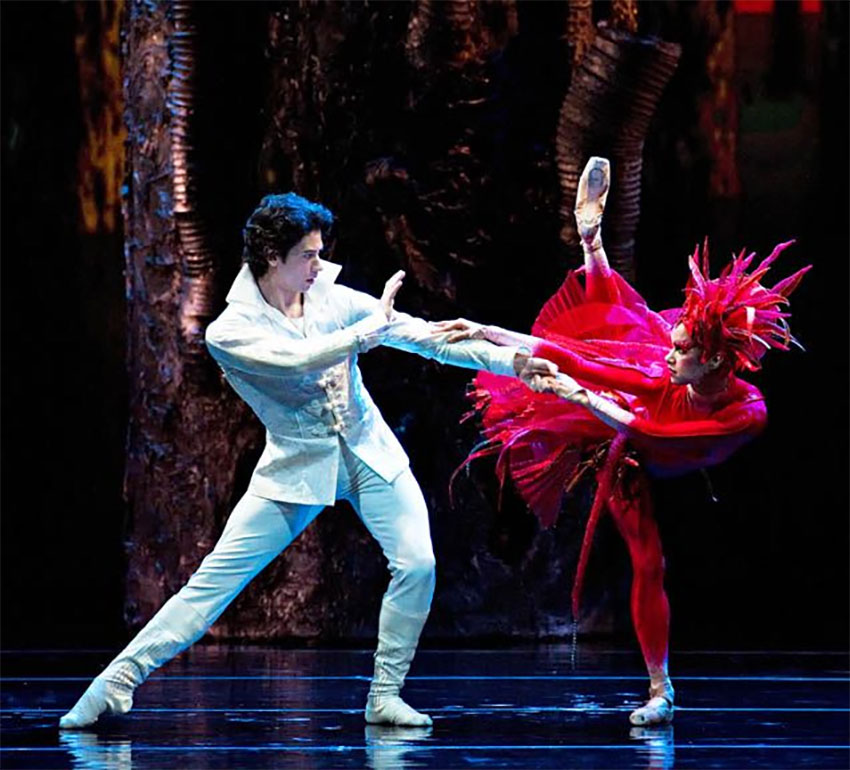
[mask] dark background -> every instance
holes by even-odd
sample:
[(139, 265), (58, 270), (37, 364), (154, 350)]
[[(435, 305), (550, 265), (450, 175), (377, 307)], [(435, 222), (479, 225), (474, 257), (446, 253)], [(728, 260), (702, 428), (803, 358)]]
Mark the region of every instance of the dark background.
[[(667, 555), (674, 643), (683, 646), (848, 647), (848, 108), (847, 5), (827, 2), (815, 27), (800, 23), (795, 3), (780, 3), (773, 16), (739, 18), (740, 135), (737, 161), (743, 192), (736, 199), (713, 199), (708, 192), (708, 161), (696, 127), (695, 95), (704, 90), (703, 46), (677, 15), (661, 3), (644, 5), (643, 31), (683, 43), (683, 58), (656, 116), (645, 150), (642, 213), (638, 235), (637, 286), (654, 308), (676, 305), (686, 277), (685, 255), (708, 233), (716, 258), (745, 246), (765, 254), (780, 240), (799, 239), (775, 270), (780, 276), (811, 262), (815, 266), (793, 298), (793, 331), (807, 350), (772, 354), (754, 380), (767, 396), (771, 421), (764, 435), (710, 475), (720, 502), (712, 504), (699, 474), (656, 484), (657, 508)], [(77, 162), (83, 131), (74, 29), (79, 22), (73, 3), (2, 3), (2, 22), (2, 500), (2, 635), (4, 648), (114, 644), (123, 634), (125, 505), (122, 496), (127, 400), (122, 230), (88, 235), (80, 225)], [(476, 440), (473, 426), (454, 426), (464, 411), (465, 372), (442, 372), (439, 393), (408, 381), (406, 390), (384, 372), (399, 360), (391, 355), (363, 359), (364, 377), (391, 425), (398, 428), (432, 508), (435, 549), (443, 568), (436, 606), (451, 608), (452, 542), (444, 465), (457, 465)], [(235, 235), (264, 186), (257, 171), (264, 89), (262, 47), (265, 4), (215, 5), (219, 11), (206, 19), (208, 46), (229, 43), (217, 86), (230, 106), (220, 127), (232, 140), (220, 164), (205, 171), (233, 195), (219, 199), (220, 211)], [(521, 4), (520, 35), (494, 66), (503, 90), (504, 114), (493, 115), (493, 134), (519, 132), (528, 151), (525, 157), (499, 155), (497, 143), (481, 152), (507, 198), (515, 175), (550, 148), (560, 97), (545, 73), (555, 55), (554, 4)], [(496, 244), (492, 265), (461, 276), (457, 306), (481, 320), (526, 330), (568, 265), (556, 247), (557, 215), (527, 218)], [(397, 263), (369, 209), (369, 201), (341, 172), (338, 187), (322, 194), (341, 219), (336, 251), (347, 283), (376, 292)], [(487, 523), (491, 551), (508, 566), (523, 559), (537, 525), (514, 499)], [(626, 617), (626, 561), (622, 546), (604, 522), (591, 570), (591, 582), (616, 586), (605, 599), (618, 616)], [(421, 121), (374, 114), (374, 125), (415, 133), (433, 130), (424, 104)], [(410, 405), (439, 398), (451, 446)], [(434, 305), (412, 290), (397, 304), (430, 317), (445, 316), (452, 307)], [(476, 482), (492, 493), (495, 483), (484, 470)], [(391, 74), (375, 73), (375, 91)], [(239, 253), (229, 257), (235, 275)]]

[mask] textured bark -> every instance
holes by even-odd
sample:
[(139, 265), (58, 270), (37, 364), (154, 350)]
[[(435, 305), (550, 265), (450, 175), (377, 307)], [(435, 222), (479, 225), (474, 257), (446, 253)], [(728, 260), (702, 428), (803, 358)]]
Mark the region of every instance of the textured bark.
[(612, 0), (611, 6), (610, 23), (613, 28), (631, 35), (637, 34), (638, 30), (638, 4), (637, 0)]
[[(89, 146), (83, 117), (83, 93), (95, 106), (106, 92), (90, 73), (105, 73), (100, 3), (3, 3), (3, 616), (6, 647), (118, 646), (124, 633), (121, 481), (124, 469), (130, 369), (134, 406), (146, 384), (160, 376), (149, 364), (155, 356), (125, 367), (125, 339), (140, 341), (134, 355), (159, 333), (181, 337), (176, 324), (159, 329), (157, 315), (133, 313), (154, 328), (127, 330), (121, 221), (114, 232), (89, 234), (91, 222), (108, 228), (106, 211), (80, 219), (80, 143)], [(568, 88), (567, 3), (517, 3), (519, 34), (491, 57), (488, 123), (476, 133), (487, 196), (465, 215), (490, 237), (473, 267), (450, 261), (442, 250), (462, 242), (462, 215), (424, 223), (417, 185), (427, 193), (430, 168), (417, 149), (456, 131), (434, 71), (408, 101), (414, 67), (404, 52), (413, 5), (369, 2), (369, 23), (349, 31), (345, 55), (352, 61), (321, 130), (331, 149), (318, 154), (324, 198), (340, 217), (336, 257), (345, 263), (344, 281), (373, 292), (405, 259), (402, 246), (393, 246), (374, 202), (391, 216), (399, 209), (424, 261), (450, 272), (457, 298), (453, 303), (430, 292), (410, 274), (398, 307), (439, 316), (453, 313), (526, 330), (547, 293), (557, 286), (568, 260), (560, 246), (554, 136), (558, 109)], [(745, 194), (736, 199), (709, 197), (709, 157), (698, 125), (698, 101), (708, 88), (707, 61), (713, 43), (694, 3), (640, 3), (642, 29), (682, 42), (683, 57), (660, 103), (645, 145), (639, 238), (639, 284), (654, 307), (680, 298), (685, 254), (708, 232), (721, 254), (744, 244), (769, 249), (777, 238), (799, 235), (801, 249), (788, 257), (847, 252), (847, 115), (835, 95), (847, 94), (848, 3), (824, 3), (822, 13), (794, 18), (800, 3), (776, 2), (773, 14), (736, 16), (736, 84), (741, 112), (738, 168)], [(813, 431), (806, 410), (793, 410), (794, 397), (817, 370), (835, 370), (833, 346), (818, 341), (821, 329), (840, 329), (847, 322), (834, 286), (843, 281), (813, 274), (793, 306), (806, 354), (776, 357), (765, 383), (770, 386), (771, 435), (710, 473), (721, 507), (709, 501), (701, 478), (666, 479), (656, 487), (676, 633), (681, 645), (750, 644), (757, 638), (796, 649), (815, 641), (829, 648), (847, 645), (846, 517), (817, 517), (818, 526), (799, 527), (799, 511), (834, 505), (829, 479), (844, 479), (846, 445), (827, 453), (810, 451), (834, 435)], [(492, 471), (485, 462), (460, 475), (452, 508), (446, 499), (446, 478), (478, 438), (471, 423), (457, 425), (469, 374), (378, 349), (361, 358), (368, 386), (410, 453), (430, 506), (438, 569), (437, 599), (425, 633), (529, 635), (566, 626), (572, 549), (588, 501), (582, 489), (569, 498), (555, 531), (538, 533), (534, 520), (507, 489), (500, 509)], [(268, 3), (199, 3), (197, 189), (217, 240), (217, 309), (239, 264), (240, 230), (260, 192), (293, 185), (281, 175), (274, 185), (266, 181), (258, 150), (269, 114), (260, 115), (273, 68), (264, 58)], [(376, 615), (384, 562), (365, 533), (336, 569), (352, 577), (347, 584), (324, 583), (301, 622), (318, 626), (318, 615), (342, 618), (326, 637), (335, 638)], [(154, 592), (172, 592), (212, 544), (233, 501), (223, 492), (215, 516), (199, 516), (184, 565), (174, 556), (175, 523), (205, 503), (202, 484), (191, 503), (160, 518), (139, 539), (140, 523), (128, 535), (161, 562)], [(611, 590), (628, 640), (627, 559), (620, 538), (601, 521), (590, 578)], [(261, 576), (254, 593), (216, 626), (237, 637), (244, 631), (259, 638), (254, 622), (278, 611), (287, 612), (282, 586)], [(138, 129), (134, 149), (141, 211), (156, 213), (156, 164), (145, 167), (139, 146), (156, 132)], [(232, 467), (234, 498), (245, 486), (255, 458), (236, 448), (220, 461)], [(367, 183), (366, 165), (386, 158), (412, 180)], [(81, 61), (74, 55), (80, 8), (89, 25)], [(288, 591), (312, 579), (297, 563), (284, 578)], [(175, 497), (187, 499), (182, 474), (160, 479)], [(324, 515), (342, 519), (353, 533), (363, 529), (346, 507)], [(806, 607), (804, 622), (787, 623), (787, 605)], [(141, 500), (138, 429), (131, 442)], [(151, 274), (165, 248), (145, 247)], [(765, 517), (771, 511), (771, 548), (763, 548)], [(43, 474), (47, 438), (52, 459), (50, 481)], [(130, 220), (137, 239), (146, 227), (141, 215)], [(602, 629), (611, 619), (592, 595)], [(25, 287), (38, 288), (39, 313)], [(360, 588), (358, 578), (368, 573), (378, 581)], [(794, 479), (825, 478), (825, 484), (795, 483)]]
[(569, 0), (569, 7), (567, 29), (568, 42), (573, 52), (573, 63), (576, 64), (581, 60), (592, 43), (595, 36), (595, 31), (592, 14), (593, 0)]
[[(266, 110), (270, 118), (261, 163), (266, 180), (321, 199), (339, 213), (337, 257), (353, 257), (346, 280), (374, 291), (399, 265), (409, 273), (400, 308), (433, 316), (480, 315), (483, 308), (499, 306), (516, 287), (498, 268), (516, 269), (512, 245), (541, 218), (553, 222), (558, 190), (551, 155), (516, 172), (510, 157), (529, 137), (509, 134), (513, 114), (505, 108), (505, 81), (493, 61), (507, 53), (519, 29), (515, 4), (418, 3), (414, 6), (379, 5), (367, 20), (359, 6), (283, 5), (271, 18), (269, 50), (272, 86)], [(417, 357), (379, 350), (362, 359), (367, 384), (388, 420), (411, 452), (414, 468), (429, 501), (441, 579), (428, 633), (444, 636), (508, 633), (525, 636), (564, 632), (569, 618), (562, 576), (571, 569), (574, 522), (554, 533), (512, 535), (518, 526), (525, 531), (532, 522), (515, 500), (510, 511), (494, 512), (489, 471), (478, 467), (481, 492), (468, 483), (458, 488), (459, 507), (452, 511), (446, 495), (449, 477), (476, 439), (471, 425), (460, 440), (457, 422), (464, 410), (463, 389), (469, 374), (442, 369)], [(373, 633), (378, 603), (387, 575), (375, 545), (344, 507), (322, 516), (289, 551), (301, 555), (297, 576), (273, 564), (261, 581), (276, 594), (262, 601), (278, 608), (274, 622), (252, 624), (258, 635), (304, 635), (303, 617), (311, 617), (321, 636), (367, 636)], [(528, 266), (549, 263), (555, 287), (561, 273), (548, 254), (528, 254)], [(556, 109), (550, 126), (531, 126), (542, 137), (551, 137)], [(400, 60), (391, 33), (404, 35)], [(529, 269), (529, 275), (548, 276), (548, 270)], [(284, 588), (294, 582), (303, 589), (297, 594)], [(529, 602), (529, 584), (541, 595)], [(353, 37), (359, 42), (356, 52), (347, 45)]]
[[(483, 259), (481, 226), (467, 215), (488, 175), (476, 144), (479, 125), (487, 113), (487, 58), (502, 47), (516, 31), (516, 8), (512, 2), (487, 6), (466, 2), (381, 5), (372, 8), (359, 4), (284, 3), (272, 11), (269, 22), (268, 54), (271, 86), (266, 104), (267, 125), (260, 160), (264, 184), (271, 190), (293, 190), (327, 204), (341, 216), (336, 247), (342, 258), (370, 253), (375, 246), (384, 252), (384, 267), (365, 261), (352, 262), (354, 284), (376, 291), (392, 270), (402, 265), (408, 272), (411, 290), (420, 289), (419, 304), (447, 309), (457, 296), (453, 264), (469, 268)], [(239, 631), (256, 637), (281, 636), (368, 637), (375, 633), (378, 603), (388, 576), (377, 546), (345, 504), (322, 515), (266, 572), (238, 605), (260, 604), (262, 611)], [(434, 378), (434, 365), (408, 356), (402, 365), (392, 364), (392, 380)], [(452, 122), (428, 145), (416, 143), (425, 125), (446, 118)], [(434, 249), (435, 233), (448, 232), (462, 237)], [(415, 158), (422, 175), (411, 173), (406, 166), (407, 158)], [(415, 405), (405, 404), (400, 420), (411, 420)], [(394, 104), (403, 104), (417, 112), (397, 112)], [(378, 227), (377, 240), (370, 243), (368, 233)], [(374, 118), (390, 116), (389, 125)]]
[[(337, 202), (350, 157), (357, 154), (359, 103), (362, 96), (355, 70), (359, 63), (351, 48), (359, 35), (368, 34), (361, 43), (369, 48), (368, 21), (371, 11), (363, 5), (302, 3), (279, 3), (269, 14), (267, 52), (270, 85), (264, 110), (268, 118), (259, 159), (262, 186), (272, 192), (294, 191), (338, 211)], [(236, 603), (230, 625), (222, 633), (249, 638), (312, 638), (367, 637), (376, 633), (378, 604), (386, 579), (379, 550), (346, 506), (324, 512), (277, 560), (273, 562)]]
[[(543, 136), (548, 143), (555, 123), (512, 131), (538, 105), (512, 95), (497, 62), (518, 55), (514, 37), (523, 32), (514, 6), (491, 7), (487, 19), (476, 4), (435, 5), (420, 3), (412, 15), (407, 37), (408, 91), (406, 100), (428, 131), (413, 128), (396, 142), (394, 155), (377, 158), (366, 168), (372, 206), (380, 216), (385, 241), (415, 284), (417, 303), (434, 316), (494, 317), (497, 322), (512, 326), (521, 309), (516, 301), (520, 284), (538, 281), (537, 291), (556, 287), (562, 275), (551, 257), (556, 245), (555, 231), (550, 249), (528, 252), (528, 244), (545, 242), (546, 226), (535, 228), (535, 221), (553, 221), (558, 187), (550, 154), (530, 160), (519, 152)], [(409, 359), (393, 365), (406, 401), (398, 424), (412, 448), (425, 444), (442, 450), (413, 453), (413, 465), (430, 494), (433, 534), (440, 578), (426, 634), (454, 638), (560, 636), (569, 632), (568, 587), (576, 555), (578, 522), (569, 517), (556, 530), (541, 532), (524, 506), (507, 490), (500, 505), (491, 468), (481, 463), (457, 480), (453, 505), (446, 498), (446, 482), (475, 441), (474, 426), (457, 426), (462, 409), (461, 389), (455, 384), (470, 377)], [(611, 627), (607, 608), (588, 615), (587, 626), (600, 630)], [(393, 398), (376, 392), (380, 404)]]
[(84, 129), (84, 136), (78, 156), (78, 193), (82, 229), (87, 234), (114, 233), (119, 229), (120, 213), (120, 187), (123, 176), (123, 145), (126, 135), (122, 118), (123, 104), (119, 55), (119, 32), (123, 1), (111, 2), (77, 2), (74, 7), (76, 18), (75, 48), (79, 70), (80, 96)]
[(210, 315), (215, 261), (206, 243), (192, 183), (193, 113), (193, 27), (190, 9), (184, 4), (132, 1), (126, 8), (124, 41), (126, 121), (128, 131), (126, 189), (124, 200), (126, 283), (128, 322), (128, 362), (131, 412), (128, 430), (125, 493), (130, 519), (127, 543), (128, 568), (125, 616), (132, 627), (144, 622), (188, 577), (214, 543), (229, 508), (235, 475), (242, 456), (251, 452), (258, 440), (255, 424), (247, 422), (247, 410), (225, 386), (202, 347), (203, 325)]
[[(432, 317), (472, 316), (524, 329), (563, 275), (557, 216), (559, 185), (552, 141), (570, 64), (567, 42), (561, 39), (567, 8), (549, 26), (522, 37), (523, 10), (514, 3), (423, 3), (403, 4), (283, 3), (269, 7), (266, 46), (265, 124), (258, 159), (260, 193), (292, 190), (326, 204), (341, 217), (329, 253), (344, 263), (346, 283), (375, 292), (398, 266), (409, 272), (399, 308)], [(125, 41), (128, 141), (127, 251), (132, 403), (126, 489), (132, 515), (128, 615), (134, 623), (143, 619), (184, 581), (211, 547), (257, 454), (258, 425), (220, 380), (199, 342), (205, 324), (221, 303), (220, 264), (197, 176), (217, 158), (201, 154), (195, 135), (200, 95), (208, 92), (195, 51), (200, 42), (192, 22), (200, 6), (131, 3)], [(361, 361), (368, 387), (407, 447), (430, 506), (441, 577), (428, 633), (446, 637), (500, 635), (529, 637), (566, 634), (569, 625), (568, 590), (579, 538), (580, 516), (572, 515), (554, 530), (543, 533), (509, 489), (499, 508), (491, 469), (478, 467), (457, 483), (455, 508), (447, 500), (448, 479), (477, 439), (473, 425), (458, 427), (468, 372), (451, 371), (414, 356), (376, 349)], [(367, 638), (374, 635), (378, 606), (388, 576), (378, 547), (345, 504), (325, 513), (244, 592), (213, 630), (217, 635), (247, 638)], [(612, 625), (608, 606), (603, 601), (587, 614), (584, 627), (602, 631)], [(571, 500), (575, 511), (583, 510), (587, 491), (579, 489)], [(532, 95), (515, 71), (531, 77)], [(619, 139), (616, 126), (605, 137)]]
[(710, 49), (706, 58), (706, 73), (709, 83), (709, 91), (701, 96), (699, 104), (699, 125), (705, 144), (710, 165), (709, 180), (710, 195), (714, 198), (734, 198), (740, 195), (741, 187), (737, 162), (738, 118), (738, 96), (735, 83), (735, 10), (729, 5), (722, 14), (718, 11), (717, 3), (703, 1), (697, 7), (710, 41)]
[[(456, 303), (458, 272), (483, 267), (490, 259), (494, 210), (470, 217), (494, 191), (494, 166), (487, 157), (493, 152), (490, 121), (495, 107), (492, 56), (503, 53), (518, 31), (517, 9), (514, 2), (484, 4), (462, 0), (437, 4), (418, 2), (411, 15), (405, 51), (408, 70), (406, 102), (417, 110), (417, 122), (437, 128), (428, 135), (417, 128), (396, 143), (401, 152), (372, 160), (367, 167), (366, 179), (373, 204), (380, 215), (388, 246), (400, 256), (402, 266), (422, 290), (447, 309)], [(412, 159), (418, 168), (407, 168)], [(450, 235), (443, 243), (440, 234)]]
[(417, 0), (411, 13), (405, 43), (405, 51), (409, 64), (418, 71), (427, 69), (463, 68), (472, 61), (483, 62), (490, 53), (503, 49), (505, 45), (518, 32), (518, 18), (515, 0), (507, 0), (497, 3), (483, 3), (478, 0), (448, 0), (436, 3), (431, 0)]
[(557, 134), (558, 165), (562, 196), (560, 210), (562, 225), (561, 237), (566, 245), (576, 253), (580, 250), (580, 241), (575, 225), (573, 210), (580, 173), (590, 155), (604, 155), (612, 160), (612, 193), (608, 200), (603, 238), (612, 265), (630, 280), (634, 280), (634, 237), (639, 219), (643, 144), (656, 106), (677, 65), (681, 47), (675, 44), (637, 38), (619, 31), (599, 28), (592, 45), (578, 65), (562, 107)]
[(192, 111), (195, 98), (196, 37), (197, 32), (192, 13), (192, 3), (188, 0), (173, 0), (174, 25), (171, 43), (172, 73), (168, 97), (168, 104), (171, 116), (171, 148), (173, 183), (173, 213), (176, 223), (181, 263), (181, 281), (179, 307), (180, 336), (186, 365), (204, 368), (209, 365), (203, 337), (206, 324), (212, 319), (214, 303), (215, 269), (214, 257), (209, 245), (208, 228), (198, 209), (197, 191), (195, 181), (195, 156), (193, 115)]

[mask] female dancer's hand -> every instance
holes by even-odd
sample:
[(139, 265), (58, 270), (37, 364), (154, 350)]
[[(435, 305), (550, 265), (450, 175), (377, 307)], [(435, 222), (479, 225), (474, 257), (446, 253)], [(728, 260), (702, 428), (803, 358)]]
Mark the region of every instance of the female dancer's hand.
[(448, 333), (446, 343), (453, 343), (470, 339), (486, 339), (485, 326), (463, 319), (457, 319), (430, 323), (435, 334)]
[(534, 375), (527, 383), (532, 390), (543, 393), (552, 393), (565, 400), (585, 406), (588, 404), (588, 395), (586, 390), (571, 377), (563, 373), (559, 373), (555, 376), (545, 375)]

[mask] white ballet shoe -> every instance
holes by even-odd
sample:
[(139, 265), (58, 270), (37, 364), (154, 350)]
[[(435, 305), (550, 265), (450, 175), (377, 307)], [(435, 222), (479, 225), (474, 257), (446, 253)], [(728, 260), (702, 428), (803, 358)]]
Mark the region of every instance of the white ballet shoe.
[(426, 727), (432, 725), (432, 720), (428, 715), (418, 712), (402, 700), (399, 694), (414, 656), (419, 637), (427, 617), (410, 615), (400, 612), (384, 601), (382, 605), (379, 622), (378, 645), (374, 656), (375, 666), (365, 711), (366, 723), (412, 727)]
[(630, 723), (637, 726), (646, 726), (668, 724), (673, 720), (675, 691), (669, 678), (665, 673), (660, 672), (653, 677), (654, 681), (651, 685), (649, 691), (650, 699), (641, 707), (632, 712), (630, 716)]
[(652, 697), (646, 704), (631, 713), (629, 719), (631, 724), (638, 726), (645, 726), (667, 724), (673, 721), (674, 709), (672, 701), (663, 696)]
[(365, 719), (368, 724), (380, 724), (407, 727), (428, 727), (433, 724), (432, 719), (427, 715), (417, 711), (406, 703), (398, 696), (390, 695), (386, 696), (369, 696), (365, 712)]
[(589, 246), (601, 243), (599, 236), (599, 231), (610, 187), (610, 164), (607, 159), (594, 156), (589, 159), (580, 178), (578, 187), (575, 207), (574, 211), (580, 236), (583, 242)]
[(107, 680), (103, 675), (96, 677), (72, 709), (60, 718), (59, 725), (60, 730), (68, 730), (85, 728), (95, 723), (102, 714), (121, 714), (126, 713), (132, 708), (134, 685)]
[(125, 714), (132, 708), (134, 690), (147, 679), (151, 672), (172, 658), (202, 636), (208, 626), (204, 620), (194, 609), (178, 596), (173, 596), (117, 657), (92, 682), (72, 709), (60, 718), (59, 726), (61, 730), (81, 729), (94, 724), (102, 714)]

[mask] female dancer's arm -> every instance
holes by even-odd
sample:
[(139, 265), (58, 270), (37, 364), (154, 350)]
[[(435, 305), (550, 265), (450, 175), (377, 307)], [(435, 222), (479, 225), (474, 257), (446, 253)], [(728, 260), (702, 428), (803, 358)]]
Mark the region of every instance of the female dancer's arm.
[(569, 376), (559, 374), (555, 377), (537, 377), (530, 382), (531, 387), (542, 392), (552, 392), (564, 399), (584, 406), (603, 422), (614, 429), (631, 437), (662, 441), (692, 439), (697, 437), (726, 436), (759, 432), (766, 422), (766, 409), (762, 400), (754, 400), (739, 404), (739, 408), (697, 420), (672, 420), (662, 422), (636, 415), (607, 398), (585, 388)]
[(484, 339), (501, 346), (515, 347), (526, 350), (534, 357), (551, 361), (565, 374), (600, 388), (622, 391), (634, 395), (642, 395), (655, 390), (663, 385), (663, 379), (649, 376), (636, 369), (587, 359), (566, 347), (543, 339), (494, 326), (478, 324), (464, 319), (432, 323), (434, 333), (449, 333), (445, 341), (452, 343), (470, 339)]

